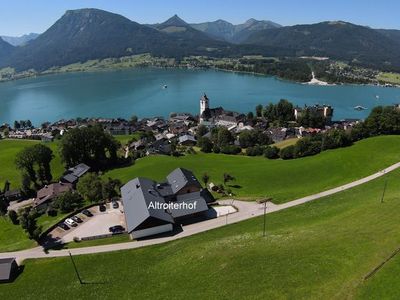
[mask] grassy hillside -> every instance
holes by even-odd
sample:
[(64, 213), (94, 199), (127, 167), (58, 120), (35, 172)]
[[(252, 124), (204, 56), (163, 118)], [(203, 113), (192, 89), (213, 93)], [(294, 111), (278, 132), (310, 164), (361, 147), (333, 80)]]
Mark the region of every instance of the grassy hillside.
[[(383, 178), (327, 198), (272, 214), (267, 216), (267, 237), (262, 237), (262, 218), (256, 218), (165, 244), (115, 253), (81, 256), (76, 256), (75, 261), (84, 281), (91, 284), (79, 285), (69, 258), (59, 258), (27, 261), (23, 274), (14, 283), (0, 286), (0, 298), (5, 299), (41, 298), (46, 299), (63, 297), (67, 293), (72, 298), (100, 297), (104, 299), (208, 299), (317, 299), (336, 299), (353, 298), (365, 285), (362, 278), (400, 245), (400, 195), (398, 187), (400, 171), (396, 171)], [(385, 180), (388, 180), (384, 204), (380, 202)], [(394, 281), (391, 290), (398, 292), (400, 288)], [(373, 291), (380, 300), (382, 289)], [(361, 294), (361, 298), (370, 299), (371, 294)]]
[(163, 180), (168, 173), (177, 167), (183, 167), (193, 170), (199, 178), (206, 171), (210, 176), (210, 181), (219, 184), (223, 182), (223, 173), (228, 172), (237, 179), (232, 184), (238, 187), (231, 187), (236, 197), (252, 199), (267, 196), (273, 197), (275, 202), (279, 203), (294, 199), (337, 186), (369, 175), (400, 160), (400, 136), (382, 136), (361, 141), (351, 147), (327, 151), (315, 156), (287, 161), (279, 160), (269, 160), (261, 157), (232, 156), (217, 154), (208, 154), (200, 153), (177, 158), (164, 156), (154, 156), (138, 160), (135, 165), (125, 168), (112, 170), (104, 175), (108, 177), (118, 178), (125, 182), (138, 176), (153, 178), (157, 180)]
[(400, 257), (398, 253), (394, 258), (384, 265), (384, 267), (377, 272), (373, 277), (369, 279), (361, 285), (359, 291), (358, 289), (357, 298), (362, 299), (400, 299), (400, 289), (398, 283), (398, 275), (400, 271)]
[[(0, 140), (0, 161), (1, 165), (0, 174), (0, 187), (2, 188), (6, 180), (10, 181), (12, 185), (11, 186), (12, 189), (19, 187), (21, 179), (20, 176), (20, 171), (15, 168), (15, 155), (25, 147), (33, 145), (35, 143), (39, 143), (39, 141), (25, 140)], [(51, 163), (52, 174), (54, 179), (58, 179), (62, 174), (64, 170), (60, 157), (58, 153), (57, 142), (51, 143), (46, 143), (52, 150), (55, 156)]]
[[(137, 161), (135, 165), (126, 168), (116, 169), (106, 173), (104, 177), (120, 178), (124, 183), (137, 176), (143, 176), (159, 180), (163, 180), (168, 173), (177, 167), (185, 167), (194, 171), (200, 177), (206, 171), (211, 177), (211, 182), (222, 183), (222, 173), (228, 172), (237, 178), (232, 184), (238, 187), (231, 187), (237, 197), (252, 199), (271, 195), (277, 203), (291, 200), (343, 184), (371, 174), (400, 160), (400, 136), (387, 136), (364, 140), (349, 148), (328, 151), (316, 156), (289, 161), (275, 160), (270, 160), (260, 157), (232, 156), (200, 153), (178, 158), (163, 156), (148, 157)], [(22, 148), (35, 142), (29, 141), (1, 140), (0, 145), (0, 160), (3, 164), (0, 173), (0, 181), (1, 187), (6, 177), (12, 182), (14, 187), (19, 184), (19, 173), (14, 166), (14, 155)], [(5, 236), (0, 241), (0, 251), (11, 251), (29, 247), (31, 243), (23, 232), (20, 226), (13, 226), (9, 223), (5, 226), (0, 226), (0, 236)], [(49, 144), (55, 154), (55, 158), (52, 162), (53, 178), (61, 175), (63, 168), (57, 150), (57, 143)], [(39, 219), (39, 223), (45, 227), (49, 226), (53, 219), (44, 216)], [(374, 159), (370, 159), (372, 152)], [(3, 235), (3, 232), (10, 232)]]

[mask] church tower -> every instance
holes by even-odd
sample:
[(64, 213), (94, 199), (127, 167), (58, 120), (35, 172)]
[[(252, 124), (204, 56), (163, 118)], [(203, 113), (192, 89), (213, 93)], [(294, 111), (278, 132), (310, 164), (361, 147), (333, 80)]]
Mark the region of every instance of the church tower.
[(209, 100), (206, 94), (204, 93), (205, 94), (201, 97), (200, 102), (200, 122), (204, 120), (203, 119), (202, 116), (205, 110), (208, 109), (209, 109)]

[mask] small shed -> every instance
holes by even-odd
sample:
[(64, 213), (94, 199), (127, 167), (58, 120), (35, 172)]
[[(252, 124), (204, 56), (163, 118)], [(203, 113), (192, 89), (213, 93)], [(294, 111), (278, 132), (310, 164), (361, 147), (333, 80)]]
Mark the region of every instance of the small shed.
[(13, 281), (12, 280), (17, 276), (18, 266), (18, 265), (15, 258), (2, 258), (4, 259), (0, 259), (0, 283)]

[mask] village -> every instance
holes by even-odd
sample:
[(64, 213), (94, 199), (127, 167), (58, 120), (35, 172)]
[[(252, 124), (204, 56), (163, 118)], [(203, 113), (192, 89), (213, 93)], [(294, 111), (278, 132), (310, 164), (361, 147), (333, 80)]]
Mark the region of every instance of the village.
[[(44, 142), (50, 142), (61, 137), (69, 129), (99, 125), (107, 132), (114, 136), (139, 134), (127, 145), (123, 145), (126, 157), (131, 154), (138, 156), (158, 154), (169, 155), (176, 153), (177, 146), (192, 147), (199, 144), (199, 138), (211, 138), (213, 130), (221, 127), (226, 129), (232, 134), (232, 144), (240, 147), (240, 134), (245, 131), (256, 131), (267, 136), (269, 140), (266, 144), (272, 144), (291, 139), (296, 139), (335, 129), (349, 130), (361, 120), (355, 119), (333, 120), (333, 107), (326, 105), (319, 105), (289, 108), (293, 115), (282, 122), (277, 122), (264, 114), (261, 108), (256, 107), (256, 114), (250, 112), (246, 114), (226, 110), (222, 107), (210, 108), (210, 101), (205, 93), (200, 100), (200, 110), (199, 115), (193, 115), (189, 113), (171, 113), (168, 119), (161, 117), (144, 118), (139, 120), (135, 115), (129, 120), (121, 118), (81, 118), (65, 120), (60, 120), (54, 123), (46, 122), (37, 127), (33, 126), (30, 121), (15, 121), (13, 126), (9, 124), (1, 124), (0, 133), (3, 138), (40, 140)], [(316, 120), (315, 122), (304, 122), (305, 114)]]

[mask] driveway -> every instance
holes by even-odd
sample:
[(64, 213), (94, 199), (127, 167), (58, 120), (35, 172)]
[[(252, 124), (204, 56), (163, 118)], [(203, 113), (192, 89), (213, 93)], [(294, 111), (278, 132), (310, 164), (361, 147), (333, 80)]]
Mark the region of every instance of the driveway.
[(88, 218), (86, 222), (80, 224), (72, 230), (62, 237), (62, 242), (67, 243), (73, 241), (74, 237), (77, 237), (81, 239), (85, 237), (90, 237), (108, 234), (110, 234), (109, 227), (116, 225), (121, 225), (126, 228), (124, 215), (120, 208), (116, 209), (108, 208), (106, 212), (102, 212), (96, 213), (92, 218)]

